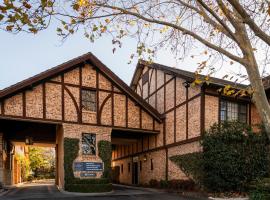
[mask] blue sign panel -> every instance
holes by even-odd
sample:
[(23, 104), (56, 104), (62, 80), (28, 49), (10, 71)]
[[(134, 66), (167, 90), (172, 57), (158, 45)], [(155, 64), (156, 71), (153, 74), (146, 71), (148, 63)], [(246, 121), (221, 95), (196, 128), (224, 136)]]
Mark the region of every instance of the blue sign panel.
[(86, 172), (81, 172), (80, 175), (82, 177), (95, 177), (98, 175), (95, 173), (86, 173), (88, 172), (84, 173)]
[(103, 171), (103, 163), (93, 162), (75, 162), (74, 165), (74, 170), (77, 171)]

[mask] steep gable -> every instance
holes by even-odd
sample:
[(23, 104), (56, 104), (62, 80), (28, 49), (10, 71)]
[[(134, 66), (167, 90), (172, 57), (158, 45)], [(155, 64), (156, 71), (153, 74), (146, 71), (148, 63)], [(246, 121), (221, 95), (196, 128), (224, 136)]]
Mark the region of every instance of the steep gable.
[[(0, 117), (5, 118), (19, 118), (31, 120), (48, 121), (62, 123), (77, 123), (128, 128), (132, 129), (157, 130), (160, 122), (162, 121), (162, 116), (156, 110), (146, 103), (120, 79), (91, 53), (81, 56), (19, 83), (0, 91), (0, 98), (1, 106)], [(86, 111), (82, 108), (81, 98), (82, 97), (82, 90), (90, 90), (95, 91), (96, 97), (96, 112)]]

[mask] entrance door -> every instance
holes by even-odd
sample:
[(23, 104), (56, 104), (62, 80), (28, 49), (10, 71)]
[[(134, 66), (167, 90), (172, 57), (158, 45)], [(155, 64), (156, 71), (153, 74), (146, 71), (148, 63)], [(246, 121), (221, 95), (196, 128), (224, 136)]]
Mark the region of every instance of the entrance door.
[(138, 162), (134, 162), (133, 164), (132, 177), (132, 184), (138, 185), (136, 184), (138, 184)]

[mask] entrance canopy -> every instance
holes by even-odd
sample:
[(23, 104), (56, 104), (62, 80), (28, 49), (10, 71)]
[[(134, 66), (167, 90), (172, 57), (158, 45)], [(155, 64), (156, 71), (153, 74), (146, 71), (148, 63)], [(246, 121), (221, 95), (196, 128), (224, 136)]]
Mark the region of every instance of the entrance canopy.
[(23, 121), (4, 119), (0, 119), (0, 130), (4, 135), (5, 140), (12, 142), (15, 145), (24, 145), (27, 141), (32, 140), (32, 141), (34, 145), (43, 146), (54, 146), (54, 145), (56, 141), (56, 133), (55, 135), (57, 125), (56, 124), (52, 124), (33, 122)]

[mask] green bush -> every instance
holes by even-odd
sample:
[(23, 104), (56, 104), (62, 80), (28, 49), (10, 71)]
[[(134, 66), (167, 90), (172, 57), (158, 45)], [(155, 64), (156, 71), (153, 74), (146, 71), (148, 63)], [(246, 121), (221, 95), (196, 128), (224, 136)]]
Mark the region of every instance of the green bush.
[(79, 148), (79, 139), (71, 138), (64, 138), (64, 164), (65, 180), (65, 184), (71, 184), (72, 182), (75, 178), (73, 172), (73, 162), (76, 158), (78, 156)]
[(104, 167), (103, 178), (106, 178), (111, 179), (111, 173), (112, 175), (111, 168), (111, 164), (112, 154), (111, 143), (108, 141), (102, 140), (98, 142), (98, 146), (99, 156), (102, 160), (104, 164)]
[(249, 185), (250, 195), (249, 194), (250, 200), (269, 200), (270, 198), (270, 178), (263, 178), (265, 179), (258, 180), (253, 182)]
[(110, 180), (106, 178), (94, 179), (85, 179), (75, 178), (72, 182), (72, 184), (106, 184), (110, 183)]
[(201, 185), (202, 180), (203, 176), (202, 155), (203, 157), (202, 152), (193, 152), (195, 153), (191, 153), (182, 155), (178, 155), (170, 157), (170, 160), (180, 167), (181, 170), (188, 176), (198, 184)]
[(204, 175), (203, 178), (203, 184), (209, 189), (213, 191), (243, 191), (246, 185), (251, 181), (258, 178), (267, 176), (269, 171), (269, 149), (268, 140), (264, 132), (259, 133), (255, 133), (246, 125), (236, 122), (224, 122), (219, 125), (217, 124), (213, 125), (210, 129), (204, 136), (202, 140), (203, 154), (202, 162)]
[(112, 190), (112, 184), (110, 183), (106, 184), (74, 184), (65, 184), (65, 189), (70, 192), (74, 192), (89, 193), (95, 193), (104, 192), (108, 192)]

